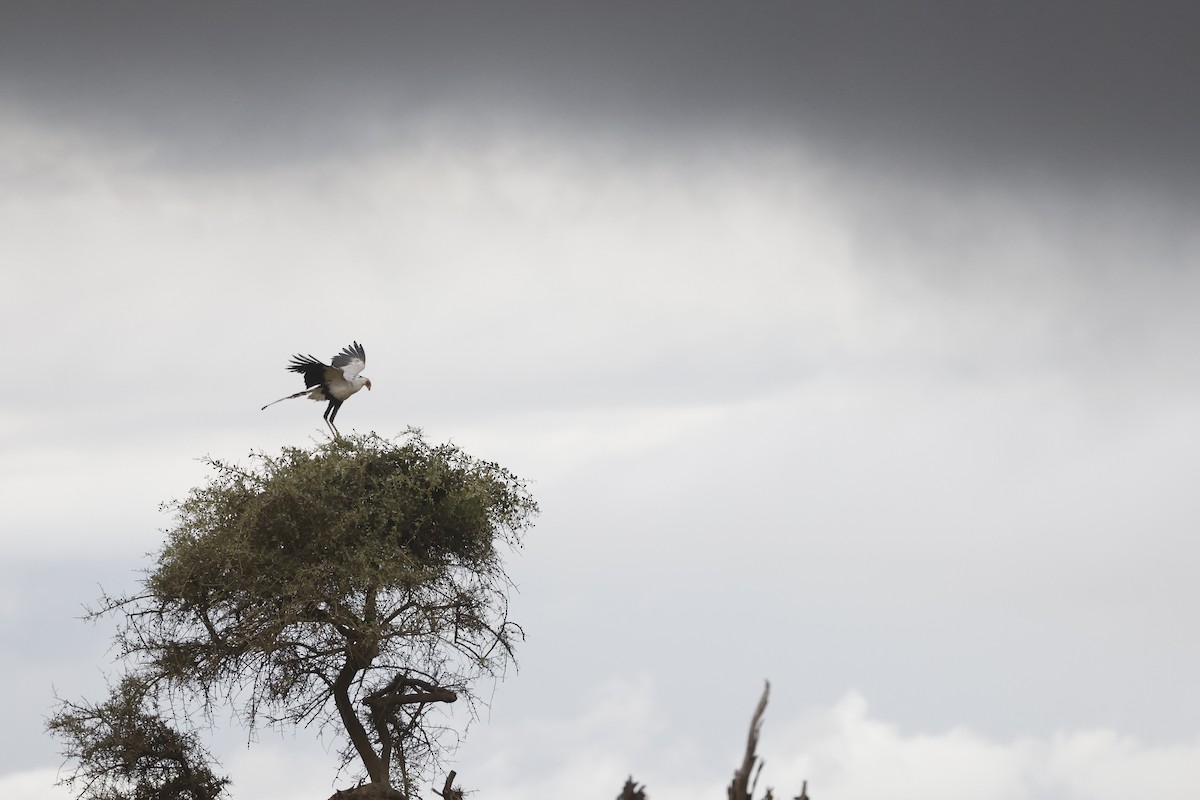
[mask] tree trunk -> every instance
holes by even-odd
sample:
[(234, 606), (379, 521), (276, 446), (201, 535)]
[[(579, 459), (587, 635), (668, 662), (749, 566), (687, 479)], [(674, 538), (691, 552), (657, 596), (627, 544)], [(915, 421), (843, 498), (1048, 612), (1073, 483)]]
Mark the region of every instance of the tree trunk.
[(341, 669), (333, 686), (332, 692), (340, 718), (367, 772), (371, 782), (390, 789), (390, 764), (379, 756), (375, 751), (365, 728), (358, 717), (349, 697), (349, 689), (360, 668), (348, 654), (345, 665)]

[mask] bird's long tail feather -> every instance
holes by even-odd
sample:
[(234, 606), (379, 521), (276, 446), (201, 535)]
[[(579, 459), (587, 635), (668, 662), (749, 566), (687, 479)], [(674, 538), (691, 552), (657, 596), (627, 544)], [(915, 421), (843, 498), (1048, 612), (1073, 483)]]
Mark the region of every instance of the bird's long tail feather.
[(271, 402), (263, 406), (260, 410), (264, 410), (270, 406), (288, 399), (292, 399), (301, 397), (309, 393), (312, 389), (306, 389), (306, 390), (293, 394), (292, 394)]

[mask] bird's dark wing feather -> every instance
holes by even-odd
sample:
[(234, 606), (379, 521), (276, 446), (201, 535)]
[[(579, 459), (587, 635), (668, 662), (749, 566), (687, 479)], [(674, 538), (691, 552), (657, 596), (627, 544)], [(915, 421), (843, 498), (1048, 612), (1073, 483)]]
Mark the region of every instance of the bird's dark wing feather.
[(332, 359), (332, 365), (340, 369), (344, 375), (346, 379), (351, 379), (360, 373), (365, 368), (365, 348), (356, 341), (346, 347)]
[(306, 387), (312, 388), (326, 383), (326, 371), (329, 367), (311, 355), (306, 356), (296, 355), (288, 365), (286, 369), (303, 375)]

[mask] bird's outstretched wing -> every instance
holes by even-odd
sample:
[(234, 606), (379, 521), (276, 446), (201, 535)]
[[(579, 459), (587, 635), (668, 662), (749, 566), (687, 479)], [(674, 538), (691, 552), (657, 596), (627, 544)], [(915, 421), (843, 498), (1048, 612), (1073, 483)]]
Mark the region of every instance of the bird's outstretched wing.
[(346, 347), (332, 359), (332, 365), (340, 369), (347, 380), (354, 378), (365, 368), (365, 351), (362, 345), (356, 341), (350, 346)]
[[(326, 371), (332, 369), (311, 355), (305, 356), (296, 354), (286, 368), (290, 371), (303, 374), (306, 387), (311, 388), (319, 386), (328, 381)], [(334, 376), (338, 376), (336, 370)]]

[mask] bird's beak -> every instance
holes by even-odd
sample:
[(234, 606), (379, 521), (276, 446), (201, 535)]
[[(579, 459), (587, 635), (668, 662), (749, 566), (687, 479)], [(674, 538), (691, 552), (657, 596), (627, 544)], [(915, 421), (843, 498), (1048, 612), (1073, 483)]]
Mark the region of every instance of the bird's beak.
[(368, 378), (364, 384), (367, 389), (371, 390), (372, 386), (371, 382)]

